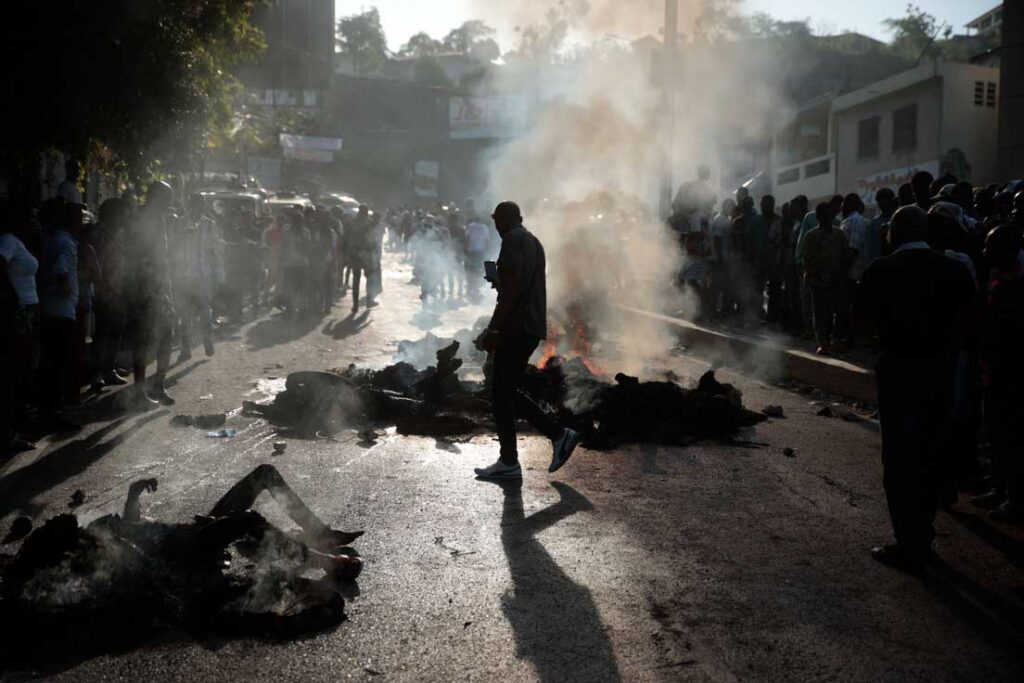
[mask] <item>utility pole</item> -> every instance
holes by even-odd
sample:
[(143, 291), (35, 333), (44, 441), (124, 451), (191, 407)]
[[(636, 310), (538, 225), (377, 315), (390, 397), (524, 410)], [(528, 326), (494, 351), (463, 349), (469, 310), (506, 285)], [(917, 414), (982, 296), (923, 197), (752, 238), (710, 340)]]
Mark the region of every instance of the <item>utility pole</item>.
[(662, 182), (660, 202), (661, 217), (666, 220), (670, 214), (673, 195), (674, 127), (675, 92), (672, 74), (676, 64), (677, 54), (678, 14), (678, 0), (665, 0), (665, 18), (662, 62), (661, 66), (662, 106), (663, 119), (662, 134)]

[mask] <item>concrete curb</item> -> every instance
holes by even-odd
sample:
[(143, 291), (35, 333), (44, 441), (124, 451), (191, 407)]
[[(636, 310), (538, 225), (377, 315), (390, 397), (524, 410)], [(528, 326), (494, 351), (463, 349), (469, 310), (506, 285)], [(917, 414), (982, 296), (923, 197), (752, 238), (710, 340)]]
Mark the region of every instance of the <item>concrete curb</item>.
[(667, 325), (676, 333), (684, 346), (717, 357), (724, 355), (735, 357), (739, 361), (749, 360), (756, 364), (769, 364), (780, 372), (782, 377), (815, 386), (829, 393), (857, 401), (872, 404), (876, 403), (876, 388), (873, 372), (860, 366), (835, 358), (825, 358), (799, 350), (788, 348), (772, 341), (713, 330), (685, 320), (626, 306), (619, 306), (620, 310), (630, 315), (649, 321), (657, 321)]

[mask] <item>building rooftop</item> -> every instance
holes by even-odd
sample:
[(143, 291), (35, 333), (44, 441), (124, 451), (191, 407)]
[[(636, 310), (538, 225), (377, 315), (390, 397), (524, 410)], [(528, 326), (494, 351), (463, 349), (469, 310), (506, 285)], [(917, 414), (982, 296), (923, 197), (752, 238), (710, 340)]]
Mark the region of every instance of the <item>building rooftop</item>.
[(836, 113), (852, 108), (881, 97), (907, 89), (933, 79), (938, 79), (952, 72), (959, 70), (965, 70), (983, 68), (977, 65), (952, 62), (929, 62), (837, 97), (832, 104), (832, 111)]
[(1002, 3), (964, 25), (967, 28), (983, 32), (991, 29), (1001, 24), (1002, 18), (1002, 13), (1003, 5)]

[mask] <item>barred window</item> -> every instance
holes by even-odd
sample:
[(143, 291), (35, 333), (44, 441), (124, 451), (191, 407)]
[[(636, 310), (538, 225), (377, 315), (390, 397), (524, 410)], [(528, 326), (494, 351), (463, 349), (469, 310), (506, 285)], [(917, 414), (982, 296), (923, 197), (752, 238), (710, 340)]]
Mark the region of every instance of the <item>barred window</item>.
[(917, 146), (917, 132), (918, 106), (916, 103), (894, 110), (893, 115), (893, 132), (892, 149), (893, 153), (904, 153), (916, 150)]
[(777, 178), (777, 184), (780, 185), (786, 184), (798, 181), (800, 178), (800, 167), (796, 167), (778, 173)]
[(987, 107), (992, 108), (996, 107), (997, 95), (997, 86), (995, 82), (988, 82), (987, 85), (986, 95), (985, 99)]
[(880, 121), (880, 117), (876, 116), (858, 122), (857, 160), (861, 160), (877, 158), (879, 154)]

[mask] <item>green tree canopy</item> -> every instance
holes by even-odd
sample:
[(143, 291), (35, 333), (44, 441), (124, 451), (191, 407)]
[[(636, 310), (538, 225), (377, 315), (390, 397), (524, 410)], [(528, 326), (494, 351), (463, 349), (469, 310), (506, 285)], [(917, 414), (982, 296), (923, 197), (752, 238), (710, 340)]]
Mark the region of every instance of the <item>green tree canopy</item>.
[(386, 36), (381, 24), (379, 12), (375, 6), (367, 11), (343, 17), (337, 21), (337, 44), (342, 54), (351, 59), (356, 75), (371, 74), (387, 62), (388, 54)]
[(482, 21), (476, 20), (465, 21), (460, 27), (451, 30), (443, 40), (443, 46), (448, 51), (471, 56), (479, 60), (489, 62), (500, 57), (500, 47), (495, 39), (496, 33), (494, 29)]
[(239, 86), (231, 72), (237, 65), (258, 55), (264, 46), (262, 34), (249, 21), (255, 0), (108, 0), (41, 2), (34, 0), (14, 0), (4, 5), (10, 17), (19, 16), (17, 24), (9, 23), (3, 42), (8, 93), (16, 96), (19, 104), (7, 107), (8, 137), (0, 154), (9, 168), (26, 164), (48, 149), (61, 149), (80, 159), (96, 153), (114, 167), (137, 178), (144, 177), (161, 164), (183, 166), (211, 128), (229, 126)]
[[(935, 17), (912, 4), (908, 4), (905, 17), (885, 19), (882, 23), (893, 36), (891, 45), (894, 50), (907, 58), (916, 60), (926, 52), (934, 47), (934, 43), (943, 29)], [(948, 39), (952, 32), (952, 28), (946, 23), (942, 38)], [(941, 49), (937, 49), (937, 53), (941, 53)]]
[(435, 56), (441, 52), (444, 47), (440, 41), (436, 40), (424, 32), (419, 32), (410, 37), (408, 41), (400, 48), (399, 53), (401, 56), (419, 58)]

